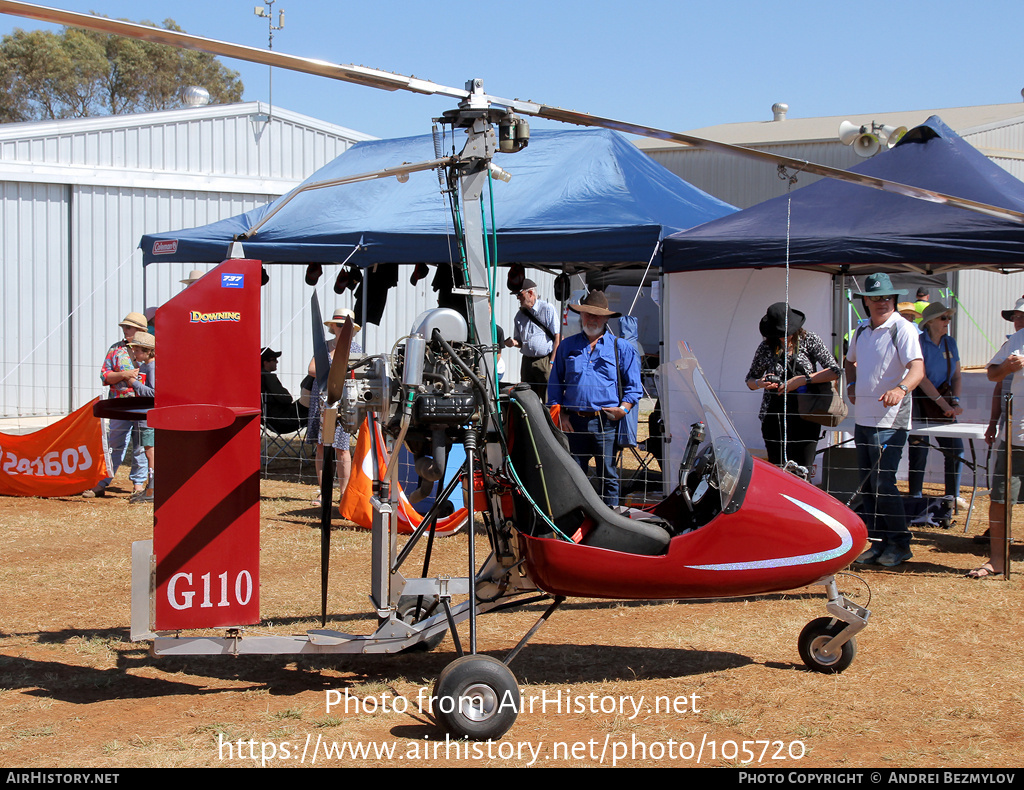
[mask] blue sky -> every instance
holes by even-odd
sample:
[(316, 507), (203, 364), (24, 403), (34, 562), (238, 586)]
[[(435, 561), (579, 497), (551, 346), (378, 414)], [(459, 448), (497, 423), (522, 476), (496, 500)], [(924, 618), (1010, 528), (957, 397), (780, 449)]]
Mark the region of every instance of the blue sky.
[[(788, 102), (791, 118), (1022, 102), (1024, 50), (1020, 43), (1024, 6), (1019, 0), (967, 4), (942, 0), (926, 3), (845, 3), (732, 0), (705, 3), (635, 0), (631, 3), (566, 0), (498, 2), (343, 2), (339, 0), (276, 0), (275, 9), (285, 10), (285, 28), (275, 33), (274, 48), (287, 53), (384, 69), (461, 88), (468, 78), (483, 78), (487, 91), (681, 132), (727, 122), (770, 120), (773, 102)], [(384, 91), (274, 70), (274, 104), (384, 138), (428, 133), (432, 117), (453, 106), (450, 99)], [(267, 45), (267, 22), (253, 15), (257, 0), (182, 0), (175, 4), (138, 0), (54, 0), (43, 5), (140, 21), (173, 18), (188, 32), (258, 47)], [(267, 67), (226, 60), (244, 78), (246, 100), (267, 100)], [(0, 33), (48, 27), (33, 20), (0, 14)]]

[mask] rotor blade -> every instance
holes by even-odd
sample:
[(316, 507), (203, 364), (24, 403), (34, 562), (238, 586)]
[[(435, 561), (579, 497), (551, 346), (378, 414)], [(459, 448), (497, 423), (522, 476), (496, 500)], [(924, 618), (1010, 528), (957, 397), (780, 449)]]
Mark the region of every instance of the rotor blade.
[(315, 371), (315, 377), (321, 393), (326, 391), (331, 362), (324, 335), (324, 331), (318, 296), (314, 290), (311, 298), (312, 328)]
[(442, 95), (462, 100), (469, 96), (469, 91), (441, 85), (429, 81), (356, 65), (339, 65), (316, 59), (290, 55), (272, 50), (266, 50), (133, 23), (10, 0), (1, 0), (0, 12), (50, 22), (169, 45), (335, 79), (391, 91), (400, 89), (427, 95)]
[(354, 325), (352, 319), (347, 316), (338, 334), (333, 357), (330, 367), (327, 384), (327, 401), (329, 405), (337, 402), (341, 397), (347, 370), (350, 353), (352, 337), (354, 333)]
[(0, 0), (0, 12), (175, 46), (316, 75), (391, 91), (404, 90), (426, 95), (441, 95), (460, 100), (465, 106), (477, 109), (492, 106), (505, 107), (521, 114), (578, 125), (600, 127), (753, 159), (768, 163), (931, 202), (949, 205), (1024, 225), (1024, 213), (951, 195), (744, 147), (733, 145), (527, 101), (490, 96), (479, 90), (458, 89), (423, 80), (360, 66), (332, 64), (325, 61), (224, 42), (213, 39), (11, 0)]
[(600, 127), (651, 138), (670, 141), (689, 146), (784, 166), (796, 170), (931, 202), (949, 205), (994, 217), (1024, 224), (1024, 213), (939, 192), (918, 187), (767, 152), (692, 136), (553, 107), (540, 106), (533, 114), (539, 117), (578, 125)]

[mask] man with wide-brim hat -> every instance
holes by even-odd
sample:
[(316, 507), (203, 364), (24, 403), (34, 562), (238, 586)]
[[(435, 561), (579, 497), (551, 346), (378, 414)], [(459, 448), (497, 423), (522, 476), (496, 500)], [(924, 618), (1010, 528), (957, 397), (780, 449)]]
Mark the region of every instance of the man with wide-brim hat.
[(856, 561), (862, 564), (879, 564), (889, 567), (896, 566), (911, 558), (910, 535), (900, 493), (896, 483), (896, 474), (911, 427), (912, 400), (910, 394), (925, 374), (918, 329), (896, 311), (897, 297), (908, 292), (894, 288), (888, 274), (882, 273), (866, 277), (863, 290), (854, 294), (863, 298), (869, 317), (858, 325), (851, 340), (845, 363), (849, 399), (854, 404), (855, 430), (854, 436), (863, 488), (862, 495), (862, 514), (868, 527), (870, 544)]
[(569, 305), (580, 316), (582, 331), (563, 340), (558, 346), (548, 384), (548, 402), (560, 405), (559, 424), (568, 437), (572, 454), (583, 470), (587, 473), (590, 459), (594, 458), (600, 480), (600, 492), (605, 503), (613, 507), (618, 505), (619, 491), (618, 471), (615, 465), (615, 441), (619, 423), (628, 412), (638, 407), (641, 395), (639, 356), (631, 344), (619, 341), (607, 328), (608, 319), (621, 315), (609, 309), (604, 291), (592, 291), (577, 305)]
[(186, 278), (179, 281), (187, 288), (196, 282), (204, 276), (205, 272), (198, 270), (191, 270)]
[[(133, 382), (138, 378), (139, 370), (128, 344), (138, 333), (147, 331), (147, 322), (144, 314), (132, 311), (118, 324), (124, 337), (109, 348), (101, 367), (101, 381), (108, 389), (108, 398), (122, 398), (135, 396)], [(144, 491), (148, 482), (148, 465), (141, 441), (141, 434), (135, 421), (108, 419), (107, 461), (109, 477), (102, 480), (92, 489), (82, 493), (86, 497), (103, 497), (124, 457), (130, 440), (135, 438), (130, 476), (135, 492)]]
[(528, 383), (541, 398), (545, 398), (552, 358), (560, 341), (557, 312), (551, 304), (544, 300), (539, 299), (536, 282), (531, 279), (524, 279), (520, 291), (514, 292), (519, 302), (520, 308), (514, 318), (513, 336), (504, 341), (507, 347), (520, 349), (522, 355), (519, 381)]
[[(986, 440), (995, 439), (996, 459), (992, 480), (989, 514), (990, 561), (967, 573), (968, 578), (983, 579), (1003, 575), (1006, 568), (1006, 506), (1020, 503), (1020, 492), (1024, 481), (1024, 409), (1019, 406), (1024, 400), (1024, 296), (1016, 301), (1013, 307), (1001, 311), (1002, 318), (1012, 322), (1016, 331), (1010, 335), (986, 367), (987, 378), (995, 384), (992, 400), (992, 412)], [(1012, 424), (1008, 425), (1003, 412), (1003, 395), (1012, 394)], [(1012, 447), (1011, 470), (1007, 468), (1007, 450)]]

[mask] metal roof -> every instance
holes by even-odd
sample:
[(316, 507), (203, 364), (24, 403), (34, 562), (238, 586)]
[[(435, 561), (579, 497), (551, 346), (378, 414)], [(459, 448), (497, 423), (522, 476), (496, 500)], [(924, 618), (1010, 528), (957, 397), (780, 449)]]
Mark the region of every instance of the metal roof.
[[(940, 116), (944, 122), (962, 136), (987, 127), (1012, 121), (1024, 121), (1024, 103), (1018, 103), (890, 112), (866, 113), (806, 118), (795, 118), (791, 116), (779, 121), (772, 120), (715, 125), (686, 131), (686, 134), (728, 144), (755, 146), (813, 142), (837, 141), (840, 122), (847, 121), (859, 125), (875, 123), (913, 128), (934, 115)], [(647, 138), (635, 141), (637, 146), (643, 151), (684, 149), (688, 146)]]

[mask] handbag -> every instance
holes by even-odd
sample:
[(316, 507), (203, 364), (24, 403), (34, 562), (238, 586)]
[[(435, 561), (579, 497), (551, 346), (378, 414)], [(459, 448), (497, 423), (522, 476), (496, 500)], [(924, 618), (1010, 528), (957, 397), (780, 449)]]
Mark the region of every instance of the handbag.
[[(924, 421), (934, 423), (952, 423), (956, 420), (955, 415), (947, 416), (935, 400), (926, 395), (919, 387), (913, 391), (914, 404), (917, 416)], [(951, 372), (952, 373), (950, 352), (948, 346), (948, 336), (943, 336), (944, 352), (947, 363), (947, 371), (946, 380), (936, 388), (940, 397), (945, 398), (952, 394)]]
[[(914, 402), (917, 408), (919, 417), (924, 421), (934, 423), (955, 423), (955, 416), (947, 416), (936, 401), (929, 397), (918, 388), (914, 392)], [(951, 394), (952, 386), (947, 383), (937, 388), (939, 395), (943, 398)]]
[(839, 391), (837, 381), (806, 385), (806, 392), (797, 394), (798, 411), (801, 418), (831, 428), (837, 427), (848, 415), (848, 407)]

